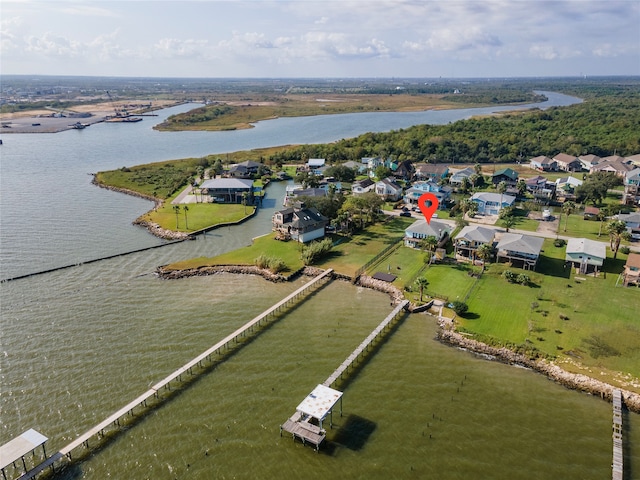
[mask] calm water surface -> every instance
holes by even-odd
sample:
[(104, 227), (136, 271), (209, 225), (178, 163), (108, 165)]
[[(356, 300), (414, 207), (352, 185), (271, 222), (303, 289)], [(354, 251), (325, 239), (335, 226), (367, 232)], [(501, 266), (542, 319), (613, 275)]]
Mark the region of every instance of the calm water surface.
[[(565, 389), (532, 372), (492, 362), (434, 342), (434, 320), (422, 315), (407, 316), (366, 364), (344, 384), (344, 417), (334, 416), (335, 428), (329, 431), (329, 445), (319, 453), (279, 434), (279, 425), (294, 412), (296, 405), (319, 383), (325, 379), (391, 310), (386, 296), (334, 280), (207, 373), (113, 437), (104, 446), (55, 476), (59, 479), (133, 478), (137, 479), (292, 478), (583, 479), (611, 478), (611, 406), (601, 400)], [(268, 232), (271, 212), (280, 206), (284, 185), (271, 186), (268, 203), (257, 217), (237, 228), (218, 230), (193, 241), (0, 284), (1, 303), (0, 368), (0, 443), (33, 427), (50, 438), (46, 448), (52, 453), (302, 284), (302, 279), (290, 284), (272, 284), (253, 276), (220, 275), (171, 281), (159, 280), (151, 274), (156, 266), (183, 258), (220, 253), (247, 244), (252, 237)], [(52, 135), (10, 136), (3, 149), (17, 139), (25, 154), (17, 147), (2, 157), (2, 278), (161, 242), (129, 223), (150, 204), (90, 186), (87, 172), (163, 159), (118, 139), (111, 125), (96, 125), (84, 131)], [(627, 417), (630, 474), (640, 469), (638, 416)], [(29, 221), (27, 213), (48, 224), (47, 228)], [(23, 232), (7, 231), (6, 226), (22, 225)], [(100, 131), (113, 136), (110, 141), (100, 140)], [(94, 147), (83, 137), (92, 132)], [(180, 141), (189, 153), (190, 141)]]

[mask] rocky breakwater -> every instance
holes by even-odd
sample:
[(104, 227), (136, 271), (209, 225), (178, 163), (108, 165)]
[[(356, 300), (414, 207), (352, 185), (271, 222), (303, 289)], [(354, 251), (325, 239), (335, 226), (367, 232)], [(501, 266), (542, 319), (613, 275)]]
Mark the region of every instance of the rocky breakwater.
[(572, 373), (545, 359), (533, 358), (517, 353), (503, 347), (493, 347), (465, 336), (448, 328), (440, 328), (437, 337), (442, 342), (478, 353), (491, 356), (505, 363), (524, 366), (545, 375), (549, 378), (566, 387), (601, 397), (611, 401), (614, 390), (619, 389), (622, 393), (623, 400), (628, 409), (633, 412), (640, 413), (640, 395), (636, 393), (616, 387), (583, 374)]
[(167, 279), (178, 279), (196, 276), (202, 276), (225, 273), (257, 275), (261, 276), (267, 280), (274, 282), (282, 282), (288, 280), (284, 276), (274, 273), (267, 269), (258, 268), (257, 266), (247, 265), (215, 265), (213, 266), (204, 266), (192, 269), (168, 270), (163, 267), (158, 267), (155, 272), (160, 278)]
[(402, 291), (396, 287), (387, 282), (381, 280), (375, 279), (372, 277), (364, 275), (361, 275), (358, 280), (357, 284), (363, 287), (368, 288), (385, 293), (389, 295), (393, 304), (398, 304), (404, 300), (404, 296)]

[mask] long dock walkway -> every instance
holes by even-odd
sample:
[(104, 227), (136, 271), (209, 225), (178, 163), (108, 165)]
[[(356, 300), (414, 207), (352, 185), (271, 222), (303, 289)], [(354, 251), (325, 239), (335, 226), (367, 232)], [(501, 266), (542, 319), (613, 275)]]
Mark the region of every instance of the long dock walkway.
[(622, 407), (622, 396), (620, 390), (617, 389), (613, 391), (613, 451), (612, 474), (612, 480), (623, 480), (623, 430)]
[(20, 480), (26, 480), (31, 479), (48, 467), (52, 466), (57, 461), (66, 457), (70, 459), (72, 450), (82, 445), (89, 446), (89, 440), (96, 435), (103, 435), (104, 430), (113, 424), (118, 425), (121, 418), (128, 413), (132, 414), (134, 409), (139, 406), (146, 407), (146, 402), (152, 397), (157, 397), (161, 388), (170, 389), (171, 382), (180, 381), (182, 374), (189, 373), (193, 374), (193, 368), (198, 365), (202, 366), (203, 361), (207, 360), (211, 361), (212, 356), (227, 347), (229, 343), (233, 342), (271, 315), (276, 313), (306, 293), (313, 287), (319, 285), (324, 285), (323, 280), (332, 278), (333, 269), (328, 269), (271, 307), (260, 314), (214, 345), (154, 385), (148, 390), (108, 417), (104, 420), (81, 435), (40, 464), (20, 477)]
[(324, 386), (331, 387), (348, 369), (372, 343), (384, 330), (400, 313), (409, 304), (409, 300), (404, 300), (394, 308), (394, 309), (360, 344), (330, 376), (323, 383)]
[[(291, 434), (294, 440), (298, 437), (304, 444), (309, 443), (315, 446), (317, 452), (327, 433), (322, 427), (322, 422), (327, 415), (332, 415), (332, 408), (339, 399), (341, 403), (342, 393), (330, 388), (360, 357), (370, 346), (373, 342), (398, 316), (409, 303), (407, 299), (398, 304), (393, 310), (358, 346), (322, 384), (318, 385), (310, 395), (305, 400), (311, 398), (322, 403), (322, 408), (314, 409), (314, 413), (307, 412), (303, 401), (297, 408), (295, 413), (280, 426), (280, 436), (283, 431)], [(311, 416), (319, 421), (319, 427), (309, 421)], [(342, 406), (339, 412), (342, 416)]]

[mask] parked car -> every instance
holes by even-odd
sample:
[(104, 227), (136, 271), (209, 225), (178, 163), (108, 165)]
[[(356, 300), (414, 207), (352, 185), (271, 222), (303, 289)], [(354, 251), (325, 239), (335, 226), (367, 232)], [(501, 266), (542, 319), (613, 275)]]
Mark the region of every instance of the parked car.
[(404, 211), (399, 214), (399, 215), (405, 217), (412, 217), (411, 212), (407, 211)]

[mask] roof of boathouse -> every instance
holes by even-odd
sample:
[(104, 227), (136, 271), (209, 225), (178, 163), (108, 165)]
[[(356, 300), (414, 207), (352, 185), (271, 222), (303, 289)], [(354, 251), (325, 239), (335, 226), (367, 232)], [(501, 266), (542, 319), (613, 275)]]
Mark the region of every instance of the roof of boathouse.
[(296, 410), (315, 418), (322, 420), (326, 417), (333, 407), (340, 399), (344, 393), (321, 384), (320, 384), (297, 406)]

